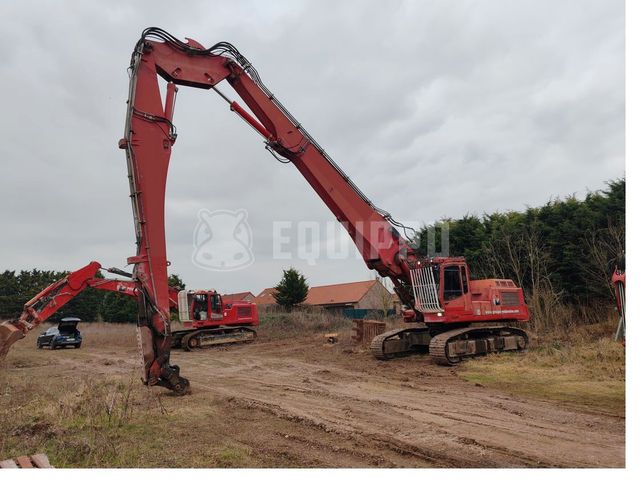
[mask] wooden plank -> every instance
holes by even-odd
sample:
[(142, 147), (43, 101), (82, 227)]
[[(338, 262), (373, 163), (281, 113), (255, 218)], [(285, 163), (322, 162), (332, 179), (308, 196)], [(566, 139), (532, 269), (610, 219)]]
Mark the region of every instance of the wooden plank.
[(34, 465), (38, 468), (53, 468), (49, 462), (48, 458), (46, 454), (36, 454), (31, 456), (31, 459)]
[(21, 468), (33, 468), (33, 466), (29, 457), (27, 456), (20, 456), (16, 458), (16, 460), (18, 464)]
[(9, 460), (0, 461), (0, 468), (18, 468), (18, 466), (13, 460), (9, 459)]
[(364, 346), (368, 347), (373, 339), (378, 335), (384, 333), (386, 329), (386, 323), (384, 322), (372, 320), (364, 320), (362, 327), (362, 336), (361, 341)]

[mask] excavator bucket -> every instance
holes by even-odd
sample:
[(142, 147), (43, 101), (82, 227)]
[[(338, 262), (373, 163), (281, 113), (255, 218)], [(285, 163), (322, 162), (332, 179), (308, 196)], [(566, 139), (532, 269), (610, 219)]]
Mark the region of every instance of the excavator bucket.
[(18, 328), (10, 322), (3, 322), (0, 326), (0, 361), (2, 361), (6, 356), (11, 346), (17, 341), (21, 339), (25, 336), (23, 332)]

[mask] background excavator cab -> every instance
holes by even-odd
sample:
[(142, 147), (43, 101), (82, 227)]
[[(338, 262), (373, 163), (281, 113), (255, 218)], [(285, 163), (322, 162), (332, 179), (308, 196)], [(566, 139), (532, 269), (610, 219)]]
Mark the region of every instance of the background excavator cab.
[(181, 323), (186, 324), (191, 323), (195, 324), (204, 322), (219, 321), (223, 319), (223, 304), (221, 295), (214, 291), (200, 290), (196, 291), (186, 290), (178, 292), (178, 302), (179, 318)]

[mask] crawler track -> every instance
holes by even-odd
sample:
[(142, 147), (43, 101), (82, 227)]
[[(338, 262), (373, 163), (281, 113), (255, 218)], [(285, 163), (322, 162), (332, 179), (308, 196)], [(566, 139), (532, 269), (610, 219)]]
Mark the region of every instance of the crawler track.
[(517, 328), (500, 326), (498, 327), (474, 327), (455, 329), (434, 336), (431, 340), (429, 346), (429, 352), (435, 363), (442, 365), (455, 365), (463, 359), (493, 353), (499, 353), (505, 351), (515, 351), (527, 349), (528, 337), (524, 331)]
[(370, 345), (370, 349), (375, 357), (381, 360), (385, 360), (414, 353), (426, 352), (431, 336), (427, 327), (415, 327), (413, 328), (401, 328), (385, 332), (375, 337)]
[(517, 328), (502, 326), (494, 327), (475, 327), (459, 328), (436, 334), (428, 327), (401, 328), (388, 331), (375, 337), (370, 346), (371, 353), (379, 360), (387, 360), (416, 353), (423, 353), (428, 351), (436, 364), (449, 366), (457, 364), (463, 359), (493, 353), (522, 350), (526, 349), (528, 344), (528, 335), (522, 330)]
[(249, 327), (239, 326), (241, 327), (229, 327), (203, 328), (195, 330), (184, 330), (173, 332), (173, 343), (172, 348), (181, 348), (186, 351), (190, 351), (201, 348), (238, 343), (245, 343), (254, 341), (257, 336), (257, 332)]

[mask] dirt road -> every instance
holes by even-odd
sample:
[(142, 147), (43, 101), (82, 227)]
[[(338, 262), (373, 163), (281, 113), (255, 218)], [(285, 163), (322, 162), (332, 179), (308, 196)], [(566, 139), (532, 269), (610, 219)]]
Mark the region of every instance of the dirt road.
[[(251, 451), (252, 466), (320, 466), (511, 467), (522, 466), (545, 467), (624, 467), (624, 418), (593, 412), (578, 411), (548, 402), (515, 397), (458, 379), (454, 369), (433, 366), (427, 357), (415, 357), (386, 362), (375, 361), (366, 353), (353, 352), (345, 345), (325, 346), (321, 335), (294, 339), (263, 341), (254, 344), (186, 353), (178, 350), (172, 357), (192, 383), (193, 394), (185, 399), (166, 396), (167, 403), (194, 411), (194, 423), (209, 422), (216, 435), (230, 439)], [(75, 371), (128, 372), (137, 360), (135, 353), (128, 349), (109, 351), (91, 347), (83, 350), (60, 352), (59, 360), (72, 365)], [(197, 425), (183, 425), (197, 437)], [(197, 441), (209, 442), (209, 437)]]

